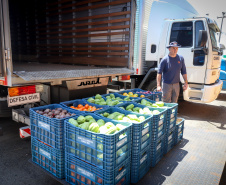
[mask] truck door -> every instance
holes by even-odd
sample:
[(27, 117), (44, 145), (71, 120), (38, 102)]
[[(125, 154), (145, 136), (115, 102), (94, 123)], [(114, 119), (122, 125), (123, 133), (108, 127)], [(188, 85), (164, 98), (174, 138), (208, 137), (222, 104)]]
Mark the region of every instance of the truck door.
[[(198, 47), (198, 38), (199, 30), (205, 30), (204, 28), (203, 21), (185, 21), (183, 22), (173, 22), (171, 27), (171, 31), (169, 41), (169, 43), (173, 41), (177, 41), (181, 46), (182, 47), (178, 49), (178, 54), (183, 56), (184, 58), (187, 71), (188, 81), (190, 83), (204, 84), (206, 68), (206, 63), (207, 57), (205, 57), (205, 54), (203, 50), (195, 50), (193, 49)], [(184, 82), (182, 77), (180, 81)]]
[(11, 82), (12, 67), (11, 52), (11, 47), (10, 30), (8, 6), (8, 1), (6, 0), (0, 0), (0, 85), (6, 85), (10, 86)]

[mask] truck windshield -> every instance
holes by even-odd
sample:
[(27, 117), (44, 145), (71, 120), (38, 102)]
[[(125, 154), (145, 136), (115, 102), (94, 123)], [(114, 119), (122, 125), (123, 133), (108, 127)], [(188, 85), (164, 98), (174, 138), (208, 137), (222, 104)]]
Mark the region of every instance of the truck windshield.
[(210, 36), (212, 44), (212, 49), (213, 51), (217, 51), (218, 50), (216, 36), (216, 32), (213, 28), (209, 27), (210, 32)]

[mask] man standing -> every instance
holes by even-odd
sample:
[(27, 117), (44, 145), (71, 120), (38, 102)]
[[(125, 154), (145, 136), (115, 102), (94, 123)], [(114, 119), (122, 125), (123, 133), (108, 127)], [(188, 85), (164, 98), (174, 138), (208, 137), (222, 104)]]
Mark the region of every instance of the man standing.
[[(158, 72), (157, 77), (157, 91), (163, 91), (163, 101), (167, 103), (176, 103), (178, 100), (180, 89), (179, 83), (180, 81), (180, 73), (181, 73), (185, 82), (182, 90), (186, 90), (188, 86), (187, 76), (186, 69), (184, 61), (184, 58), (180, 55), (177, 54), (179, 45), (176, 41), (170, 43), (167, 47), (169, 50), (169, 54), (162, 59), (160, 63)], [(163, 80), (162, 87), (161, 86), (161, 79)]]

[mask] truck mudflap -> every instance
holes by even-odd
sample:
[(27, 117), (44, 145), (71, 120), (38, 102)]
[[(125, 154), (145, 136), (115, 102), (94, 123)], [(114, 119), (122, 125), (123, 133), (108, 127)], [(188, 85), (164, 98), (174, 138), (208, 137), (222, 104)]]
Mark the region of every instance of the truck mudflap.
[(210, 85), (204, 85), (203, 88), (194, 88), (188, 87), (188, 89), (187, 90), (183, 92), (184, 100), (192, 102), (203, 103), (209, 103), (213, 101), (217, 98), (220, 93), (222, 89), (223, 83), (220, 79), (219, 81), (214, 84)]

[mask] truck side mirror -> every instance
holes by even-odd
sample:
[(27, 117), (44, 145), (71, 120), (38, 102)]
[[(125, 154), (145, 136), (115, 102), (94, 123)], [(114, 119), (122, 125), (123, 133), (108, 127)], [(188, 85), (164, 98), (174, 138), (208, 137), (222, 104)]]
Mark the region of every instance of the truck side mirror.
[(207, 40), (207, 31), (203, 30), (199, 30), (198, 45), (200, 47), (205, 47)]

